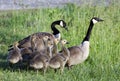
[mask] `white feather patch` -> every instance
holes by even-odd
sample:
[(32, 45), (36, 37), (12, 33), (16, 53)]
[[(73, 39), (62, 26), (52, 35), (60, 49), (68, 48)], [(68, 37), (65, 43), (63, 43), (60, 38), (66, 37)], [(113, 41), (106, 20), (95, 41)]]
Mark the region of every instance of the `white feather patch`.
[(64, 27), (63, 26), (63, 21), (60, 21), (60, 26)]
[(84, 41), (81, 47), (81, 49), (83, 52), (84, 53), (82, 57), (83, 61), (87, 59), (89, 55), (89, 48), (90, 44), (89, 41)]
[(97, 20), (93, 19), (92, 20), (94, 24), (98, 22)]
[(61, 34), (59, 33), (55, 35), (54, 34), (55, 38), (60, 38), (61, 36)]

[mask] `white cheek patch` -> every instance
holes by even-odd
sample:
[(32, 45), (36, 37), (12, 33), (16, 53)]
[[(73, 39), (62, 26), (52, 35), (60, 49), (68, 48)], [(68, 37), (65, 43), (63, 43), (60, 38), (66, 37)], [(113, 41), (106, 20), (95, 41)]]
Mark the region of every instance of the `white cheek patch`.
[(60, 21), (60, 26), (64, 27), (63, 26), (63, 21)]
[(92, 20), (94, 24), (98, 22), (97, 20), (93, 19)]

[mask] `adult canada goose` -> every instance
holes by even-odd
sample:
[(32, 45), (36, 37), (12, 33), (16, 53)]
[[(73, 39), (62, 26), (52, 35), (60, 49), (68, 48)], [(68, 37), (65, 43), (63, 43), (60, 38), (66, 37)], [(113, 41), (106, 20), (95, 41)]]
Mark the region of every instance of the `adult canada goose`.
[(89, 52), (89, 45), (90, 45), (89, 41), (92, 29), (95, 23), (102, 21), (104, 21), (102, 19), (95, 17), (93, 17), (90, 21), (90, 25), (89, 25), (87, 33), (83, 40), (81, 44), (77, 46), (73, 46), (68, 48), (70, 52), (70, 57), (67, 63), (68, 68), (69, 67), (73, 65), (79, 64), (86, 60), (88, 58)]
[(53, 47), (53, 43), (50, 39), (46, 40), (45, 36), (43, 39), (43, 40), (45, 43), (46, 49), (44, 53), (42, 52), (35, 52), (33, 53), (37, 53), (30, 62), (30, 67), (31, 67), (38, 70), (38, 69), (42, 69), (43, 67), (44, 73), (45, 75), (45, 71), (46, 72), (49, 60), (50, 59), (52, 54), (51, 55), (52, 51), (51, 53), (51, 48)]
[(67, 40), (61, 40), (60, 43), (61, 41), (62, 48), (62, 52), (57, 54), (50, 59), (49, 64), (50, 67), (56, 69), (60, 68), (61, 72), (62, 73), (64, 69), (64, 67), (66, 63), (70, 56), (70, 54), (69, 50), (65, 47), (63, 46), (66, 44), (68, 44)]
[(19, 43), (17, 42), (16, 41), (13, 45), (13, 50), (9, 51), (8, 55), (7, 60), (9, 63), (13, 64), (17, 63), (22, 60), (21, 50), (18, 48)]
[[(61, 37), (60, 32), (55, 26), (58, 25), (62, 26), (61, 27), (66, 29), (67, 30), (68, 30), (66, 26), (66, 23), (62, 20), (56, 20), (58, 21), (55, 21), (51, 24), (51, 28), (53, 32), (53, 34), (45, 32), (40, 32), (32, 34), (33, 35), (35, 35), (39, 37), (40, 39), (45, 36), (48, 36), (51, 40), (56, 41), (57, 44), (59, 39), (60, 40)], [(31, 47), (30, 40), (30, 36), (32, 35), (29, 35), (29, 36), (19, 41), (19, 46), (17, 47), (22, 48), (27, 47)], [(8, 51), (12, 49), (11, 47), (9, 50), (8, 48)], [(13, 45), (9, 46), (12, 47), (12, 46)]]

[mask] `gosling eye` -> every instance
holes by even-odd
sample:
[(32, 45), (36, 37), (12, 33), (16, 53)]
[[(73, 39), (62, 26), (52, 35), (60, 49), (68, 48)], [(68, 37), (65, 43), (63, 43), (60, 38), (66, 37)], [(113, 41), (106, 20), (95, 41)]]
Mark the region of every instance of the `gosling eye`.
[(48, 38), (48, 41), (50, 41), (50, 38)]

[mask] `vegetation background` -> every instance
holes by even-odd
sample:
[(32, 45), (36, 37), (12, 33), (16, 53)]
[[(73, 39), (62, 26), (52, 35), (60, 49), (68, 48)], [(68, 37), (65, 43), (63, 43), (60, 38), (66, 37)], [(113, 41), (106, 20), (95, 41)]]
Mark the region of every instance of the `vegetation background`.
[[(77, 6), (73, 4), (67, 4), (67, 5), (63, 7), (47, 8), (20, 10), (0, 11), (0, 81), (120, 81), (120, 41), (119, 43), (120, 37), (120, 5), (114, 0), (112, 4), (105, 6), (98, 5), (94, 6), (88, 4), (79, 6)], [(43, 74), (40, 70), (38, 74), (35, 72), (37, 71), (24, 69), (19, 70), (19, 68), (14, 69), (16, 70), (11, 69), (8, 67), (6, 59), (8, 51), (8, 46), (12, 44), (14, 43), (12, 42), (18, 41), (31, 34), (37, 32), (50, 32), (52, 33), (50, 26), (53, 21), (57, 20), (62, 19), (67, 22), (67, 25), (69, 30), (68, 32), (63, 29), (59, 27), (58, 28), (61, 32), (63, 38), (67, 39), (70, 43), (67, 47), (69, 47), (75, 45), (79, 45), (81, 42), (86, 33), (89, 23), (90, 19), (94, 16), (96, 16), (101, 18), (105, 21), (100, 23), (95, 24), (94, 28), (93, 29), (90, 41), (90, 53), (89, 57), (84, 63), (74, 66), (69, 71), (66, 67), (63, 74), (60, 74), (58, 70), (56, 73), (51, 69), (49, 68), (46, 74), (43, 77)]]

